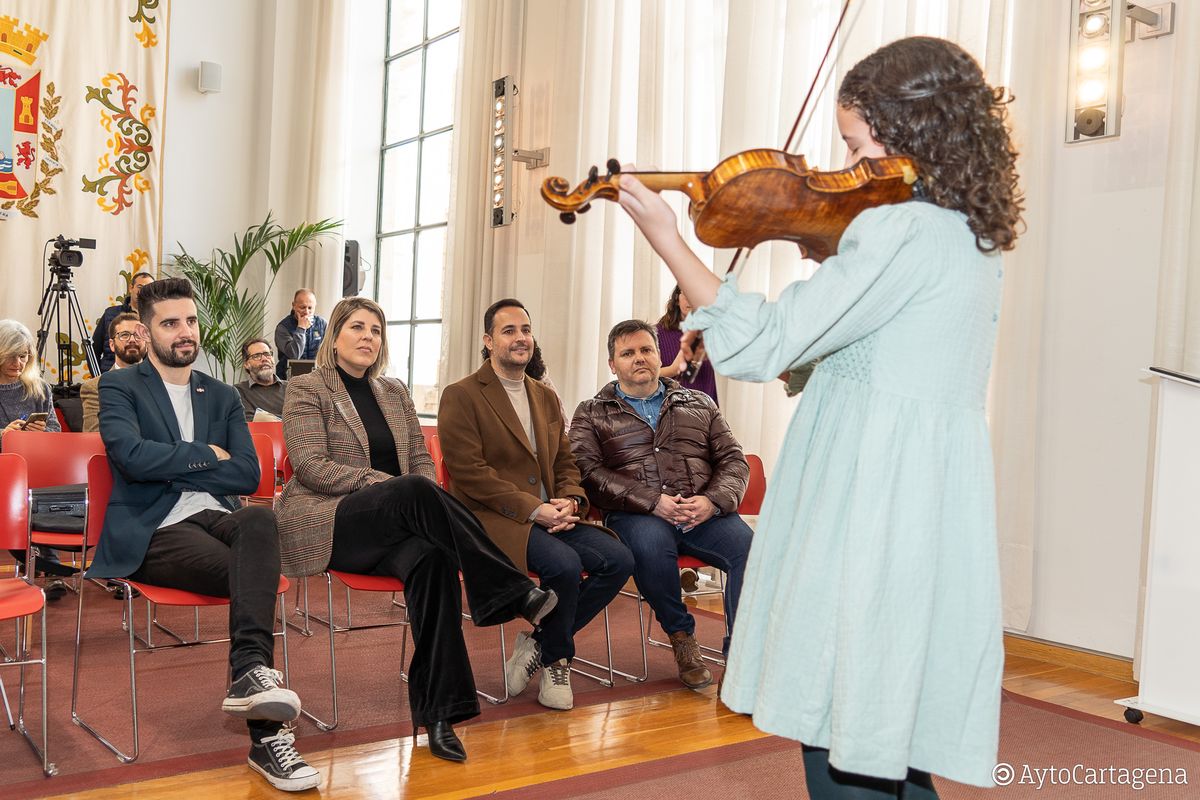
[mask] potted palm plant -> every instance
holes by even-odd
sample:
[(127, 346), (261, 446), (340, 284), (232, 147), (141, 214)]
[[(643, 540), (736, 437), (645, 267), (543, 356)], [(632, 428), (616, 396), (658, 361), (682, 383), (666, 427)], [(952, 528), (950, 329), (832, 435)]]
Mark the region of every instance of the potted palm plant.
[[(232, 251), (214, 248), (209, 260), (203, 261), (190, 254), (180, 243), (180, 253), (169, 255), (168, 271), (188, 279), (193, 285), (204, 349), (212, 374), (226, 381), (240, 374), (242, 363), (240, 349), (243, 342), (262, 335), (265, 323), (266, 299), (281, 268), (288, 259), (301, 249), (309, 249), (315, 242), (319, 247), (322, 238), (332, 235), (341, 225), (341, 221), (326, 219), (285, 228), (278, 224), (269, 211), (264, 221), (235, 236)], [(238, 285), (254, 257), (264, 254), (271, 277), (264, 293), (259, 294)]]

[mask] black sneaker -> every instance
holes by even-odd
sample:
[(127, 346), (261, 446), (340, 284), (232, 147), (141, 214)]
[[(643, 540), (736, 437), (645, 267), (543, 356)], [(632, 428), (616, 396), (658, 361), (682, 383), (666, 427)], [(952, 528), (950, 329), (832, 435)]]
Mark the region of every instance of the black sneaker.
[(294, 744), (295, 738), (290, 728), (283, 727), (274, 735), (252, 744), (247, 761), (251, 769), (259, 773), (275, 788), (284, 791), (300, 791), (317, 787), (321, 780), (320, 773), (308, 764), (295, 748)]
[(283, 677), (280, 672), (262, 665), (257, 665), (232, 684), (222, 704), (223, 711), (242, 718), (287, 722), (299, 717), (301, 703), (295, 691), (278, 686)]
[(55, 602), (61, 600), (66, 594), (68, 590), (67, 584), (63, 581), (59, 579), (54, 579), (46, 583), (44, 590), (45, 597), (48, 602)]

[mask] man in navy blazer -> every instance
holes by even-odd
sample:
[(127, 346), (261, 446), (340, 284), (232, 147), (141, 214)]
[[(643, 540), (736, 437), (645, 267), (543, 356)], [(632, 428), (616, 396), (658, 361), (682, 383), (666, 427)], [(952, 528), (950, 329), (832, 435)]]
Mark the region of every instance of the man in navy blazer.
[(285, 723), (298, 717), (301, 703), (295, 692), (278, 685), (283, 676), (273, 669), (275, 602), (280, 573), (280, 547), (274, 512), (263, 506), (240, 507), (237, 496), (252, 493), (260, 480), (259, 466), (239, 396), (233, 388), (191, 369), (199, 351), (199, 329), (191, 285), (185, 279), (169, 278), (144, 285), (139, 296), (140, 330), (150, 345), (147, 357), (136, 367), (105, 373), (100, 380), (100, 431), (113, 473), (114, 485), (99, 544), (87, 577), (129, 579), (229, 599), (230, 665), (233, 681), (221, 708), (248, 721), (252, 743), (247, 763), (277, 788), (292, 792), (317, 786), (321, 776), (295, 751), (293, 734)]

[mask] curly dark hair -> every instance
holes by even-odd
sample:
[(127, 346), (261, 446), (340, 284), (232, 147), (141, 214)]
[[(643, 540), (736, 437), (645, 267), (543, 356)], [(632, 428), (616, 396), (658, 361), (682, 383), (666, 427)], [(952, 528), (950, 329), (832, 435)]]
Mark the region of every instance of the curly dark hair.
[(837, 102), (861, 114), (875, 139), (890, 153), (911, 156), (916, 163), (924, 198), (940, 206), (965, 213), (978, 247), (983, 252), (1013, 249), (1021, 223), (1022, 198), (1015, 166), (1016, 155), (1005, 122), (1011, 97), (1003, 87), (989, 87), (975, 58), (954, 43), (934, 37), (910, 37), (885, 45), (855, 65), (843, 80)]
[(683, 319), (683, 315), (680, 308), (680, 303), (681, 287), (677, 284), (674, 288), (667, 302), (664, 315), (658, 320), (657, 324), (665, 329), (674, 331), (679, 330)]

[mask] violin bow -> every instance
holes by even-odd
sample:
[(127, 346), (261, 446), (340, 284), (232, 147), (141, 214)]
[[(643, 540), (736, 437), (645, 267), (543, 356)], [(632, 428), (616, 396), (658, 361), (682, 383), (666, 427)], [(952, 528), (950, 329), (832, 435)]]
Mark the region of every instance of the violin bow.
[[(803, 101), (783, 148), (784, 152), (788, 152), (794, 143), (808, 107), (831, 53), (850, 6), (852, 0), (844, 0), (838, 20), (831, 34), (825, 51)], [(736, 250), (728, 268), (726, 274), (733, 273), (744, 254), (748, 252), (747, 248), (741, 247)]]

